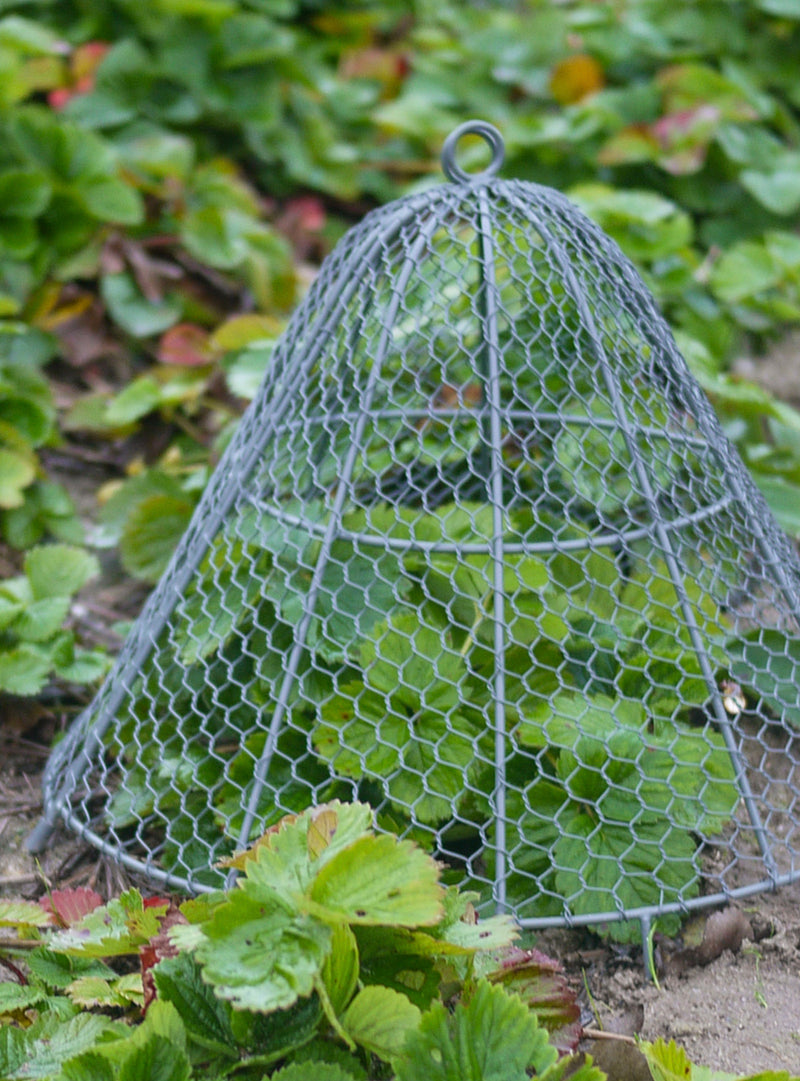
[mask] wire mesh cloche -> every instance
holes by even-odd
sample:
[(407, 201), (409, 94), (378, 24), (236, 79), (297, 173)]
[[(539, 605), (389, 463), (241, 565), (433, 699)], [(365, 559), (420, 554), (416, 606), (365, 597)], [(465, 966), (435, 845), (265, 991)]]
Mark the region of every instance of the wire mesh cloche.
[[(225, 882), (216, 863), (289, 813), (335, 798), (370, 802), (378, 827), (418, 839), (492, 908), (511, 910), (525, 927), (592, 923), (622, 938), (652, 923), (669, 930), (690, 909), (799, 878), (800, 565), (692, 377), (644, 284), (613, 242), (558, 192), (496, 177), (504, 151), (495, 128), (473, 121), (452, 133), (442, 155), (449, 182), (375, 210), (336, 246), (276, 348), (265, 381), (212, 479), (179, 549), (130, 635), (101, 692), (53, 752), (45, 780), (45, 818), (30, 843), (42, 847), (56, 817), (126, 866), (168, 886), (199, 892)], [(468, 131), (485, 137), (494, 157), (485, 172), (469, 175), (455, 162), (456, 141)]]

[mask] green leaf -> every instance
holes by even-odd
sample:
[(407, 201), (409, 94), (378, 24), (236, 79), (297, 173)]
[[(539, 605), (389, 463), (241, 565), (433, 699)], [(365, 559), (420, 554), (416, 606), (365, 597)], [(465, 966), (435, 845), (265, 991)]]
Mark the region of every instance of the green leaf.
[(17, 217), (13, 218), (0, 219), (0, 250), (4, 256), (17, 261), (29, 260), (34, 256), (39, 239), (39, 235), (35, 223), (29, 220)]
[[(661, 905), (676, 900), (686, 900), (697, 895), (699, 887), (696, 845), (689, 832), (673, 826), (667, 818), (640, 813), (630, 792), (622, 789), (619, 801), (628, 820), (623, 825), (596, 820), (594, 815), (576, 810), (575, 803), (565, 809), (558, 824), (561, 834), (554, 847), (554, 857), (557, 868), (555, 878), (557, 888), (574, 915), (587, 915)], [(611, 923), (606, 930), (616, 938), (626, 941), (640, 934), (638, 924)]]
[(361, 927), (355, 929), (360, 952), (362, 982), (390, 987), (405, 995), (421, 1009), (428, 1009), (439, 993), (441, 977), (435, 967), (436, 961), (449, 953), (433, 935), (399, 928)]
[(122, 1062), (116, 1075), (119, 1081), (188, 1081), (192, 1073), (189, 1059), (183, 1051), (167, 1038), (157, 1035), (151, 1035), (146, 1041), (132, 1050)]
[(164, 959), (154, 967), (153, 976), (159, 998), (175, 1007), (186, 1029), (190, 1040), (207, 1049), (234, 1059), (238, 1057), (238, 1050), (229, 1019), (229, 1010), (214, 993), (212, 989), (202, 978), (200, 969), (192, 954), (183, 951), (176, 957)]
[(209, 265), (225, 269), (231, 269), (240, 265), (246, 254), (246, 248), (236, 232), (232, 233), (224, 209), (214, 206), (208, 206), (196, 210), (186, 216), (182, 224), (181, 238), (188, 251), (197, 258)]
[(21, 985), (11, 981), (1, 981), (0, 986), (0, 1024), (5, 1023), (2, 1016), (21, 1010), (26, 1010), (32, 1007), (37, 1007), (46, 1002), (48, 995), (42, 988), (35, 985)]
[(47, 912), (43, 907), (36, 902), (16, 901), (9, 901), (1, 900), (0, 905), (0, 927), (40, 927), (52, 925), (52, 914)]
[(399, 686), (387, 705), (386, 695), (354, 683), (342, 685), (340, 694), (329, 698), (320, 709), (321, 719), (314, 732), (314, 743), (320, 755), (330, 761), (336, 773), (353, 778), (375, 777), (385, 784), (392, 799), (405, 811), (412, 806), (419, 821), (435, 823), (450, 818), (454, 805), (464, 793), (464, 777), (475, 764), (476, 726), (455, 709), (448, 715), (442, 711), (457, 704), (456, 689), (449, 684), (428, 682), (419, 685), (423, 688)]
[(418, 1029), (422, 1015), (420, 1010), (404, 994), (386, 987), (372, 985), (364, 988), (355, 997), (341, 1019), (344, 1030), (354, 1041), (370, 1052), (386, 1060), (390, 1059), (402, 1050), (408, 1034)]
[(52, 666), (50, 657), (33, 646), (22, 645), (10, 650), (0, 651), (0, 691), (23, 696), (37, 694), (46, 682)]
[(20, 640), (34, 642), (43, 642), (55, 635), (62, 625), (69, 611), (71, 602), (69, 596), (54, 596), (31, 602), (13, 624), (12, 631)]
[(353, 933), (346, 924), (337, 924), (332, 931), (331, 949), (325, 960), (322, 971), (322, 978), (329, 1001), (335, 1015), (341, 1015), (356, 989), (359, 978), (359, 955), (357, 942)]
[(730, 671), (732, 678), (747, 688), (752, 688), (779, 718), (783, 718), (800, 729), (800, 643), (797, 638), (777, 629), (752, 630), (744, 637), (727, 641), (727, 650), (731, 664)]
[(180, 484), (173, 476), (158, 468), (151, 468), (139, 475), (126, 480), (113, 493), (100, 510), (100, 527), (93, 533), (93, 544), (98, 547), (113, 547), (118, 545), (127, 521), (138, 504), (155, 495), (166, 495), (178, 500), (185, 496)]
[(692, 236), (692, 224), (690, 216), (673, 202), (652, 191), (617, 190), (601, 184), (582, 184), (569, 190), (569, 196), (616, 241), (627, 255), (637, 261), (658, 259), (685, 248)]
[(61, 1072), (58, 1076), (58, 1081), (100, 1081), (115, 1081), (118, 1076), (118, 1071), (110, 1061), (99, 1052), (89, 1051), (76, 1056), (64, 1063)]
[[(187, 1081), (191, 1074), (190, 1062), (187, 1056), (185, 1032), (175, 1008), (170, 1004), (156, 999), (149, 1007), (143, 1023), (132, 1029), (123, 1026), (123, 1038), (110, 1041), (101, 1041), (90, 1051), (72, 1059), (63, 1074), (72, 1081), (104, 1080), (109, 1076), (127, 1081)], [(110, 1076), (106, 1065), (112, 1069)]]
[(309, 1041), (292, 1054), (292, 1065), (335, 1066), (344, 1071), (348, 1076), (349, 1081), (352, 1074), (353, 1081), (369, 1081), (368, 1074), (363, 1064), (363, 1056), (356, 1051), (352, 1052), (339, 1043), (335, 1043), (321, 1035)]
[(0, 177), (0, 214), (4, 217), (36, 218), (44, 211), (49, 202), (52, 190), (45, 174), (34, 170), (17, 170), (7, 169)]
[(675, 824), (704, 833), (718, 833), (733, 815), (740, 797), (733, 763), (722, 736), (708, 725), (694, 729), (676, 722), (665, 722), (655, 736), (647, 738), (645, 751), (637, 759), (643, 778), (638, 790), (642, 808), (669, 813)]
[(113, 969), (102, 961), (97, 959), (72, 956), (56, 952), (44, 946), (40, 946), (31, 952), (28, 959), (28, 966), (32, 975), (39, 981), (49, 988), (63, 991), (77, 979), (88, 976), (95, 976), (105, 980), (113, 980), (116, 975)]
[[(59, 1074), (63, 1063), (69, 1059), (93, 1048), (105, 1033), (115, 1031), (115, 1025), (102, 1015), (84, 1013), (63, 1021), (56, 1014), (47, 1013), (24, 1032), (25, 1060), (12, 1072), (2, 1074), (9, 1079), (22, 1078), (45, 1078)], [(3, 1051), (0, 1047), (0, 1070), (2, 1066)]]
[(103, 222), (109, 222), (127, 225), (138, 225), (144, 220), (144, 205), (140, 194), (129, 184), (120, 179), (111, 177), (92, 179), (81, 185), (80, 193), (84, 207), (91, 216)]
[(315, 911), (325, 912), (325, 918), (359, 924), (381, 924), (415, 926), (436, 924), (441, 917), (443, 889), (438, 882), (438, 872), (435, 862), (424, 852), (409, 841), (398, 841), (393, 835), (364, 836), (339, 853), (322, 868), (313, 883), (309, 895)]
[(59, 678), (73, 683), (90, 684), (100, 679), (108, 672), (111, 662), (109, 655), (101, 650), (89, 651), (73, 649), (70, 657), (62, 661), (58, 655), (54, 655), (53, 660), (54, 671)]
[(114, 155), (109, 146), (94, 134), (68, 122), (44, 107), (26, 106), (16, 110), (11, 125), (12, 136), (23, 155), (34, 165), (51, 174), (67, 185), (77, 185), (90, 178), (111, 174), (114, 169)]
[(730, 247), (715, 264), (711, 272), (710, 283), (715, 296), (728, 303), (737, 303), (753, 297), (777, 285), (783, 277), (783, 270), (762, 244), (755, 241), (742, 241)]
[(0, 1030), (0, 1075), (7, 1079), (15, 1079), (18, 1075), (18, 1070), (25, 1065), (28, 1052), (26, 1034), (23, 1030), (7, 1025), (1, 1025)]
[(467, 671), (463, 658), (446, 643), (444, 630), (422, 622), (416, 612), (403, 610), (386, 624), (376, 627), (373, 637), (365, 642), (361, 650), (361, 663), (370, 686), (382, 693), (409, 695), (409, 702), (415, 705), (421, 701), (426, 704), (431, 701), (448, 705), (458, 700), (457, 686)]
[(61, 44), (61, 40), (55, 32), (37, 22), (11, 14), (0, 21), (0, 43), (5, 47), (10, 47), (22, 53), (37, 56), (47, 56), (57, 52)]
[(753, 477), (759, 489), (766, 499), (770, 509), (778, 524), (786, 533), (795, 538), (800, 537), (800, 486), (782, 477), (764, 473), (754, 470)]
[(740, 183), (757, 200), (772, 213), (785, 216), (792, 214), (800, 207), (800, 153), (785, 152), (773, 162), (769, 172), (756, 169), (746, 169), (739, 176)]
[(120, 542), (120, 555), (123, 566), (128, 573), (147, 582), (156, 583), (166, 568), (179, 541), (190, 521), (194, 510), (194, 503), (186, 497), (179, 498), (168, 495), (154, 495), (140, 501), (132, 510), (126, 522)]
[(36, 466), (29, 456), (0, 446), (0, 508), (12, 508), (21, 506), (24, 501), (24, 492), (33, 482), (36, 476)]
[(245, 348), (222, 361), (226, 374), (226, 381), (228, 388), (233, 395), (249, 400), (255, 398), (272, 359), (273, 347), (271, 342)]
[[(68, 985), (65, 992), (73, 1003), (84, 1008), (100, 1007), (104, 1008), (117, 1007), (125, 1007), (132, 1001), (142, 1005), (143, 995), (141, 978), (137, 973), (118, 979), (111, 979), (89, 975), (80, 977)], [(131, 975), (138, 985), (131, 983)], [(122, 984), (122, 979), (128, 982)]]
[(451, 1014), (437, 1002), (422, 1018), (418, 1031), (410, 1033), (404, 1050), (394, 1061), (397, 1081), (527, 1081), (529, 1066), (539, 1075), (556, 1062), (558, 1054), (548, 1042), (546, 1032), (538, 1027), (536, 1020), (519, 999), (480, 980), (470, 1002), (459, 1002)]
[(165, 906), (145, 907), (140, 893), (134, 889), (129, 889), (117, 898), (94, 910), (81, 920), (53, 936), (50, 941), (51, 948), (65, 953), (93, 957), (107, 957), (138, 953), (140, 946), (148, 942), (158, 931)]
[(242, 888), (246, 891), (260, 884), (296, 902), (305, 894), (317, 873), (338, 854), (368, 833), (372, 822), (372, 811), (368, 805), (359, 803), (345, 804), (335, 800), (308, 810), (296, 817), (286, 816), (248, 850), (231, 860), (231, 865), (244, 870), (247, 876)]
[(236, 1007), (266, 1013), (292, 1006), (299, 998), (312, 993), (331, 943), (331, 930), (312, 917), (292, 910), (274, 895), (270, 897), (264, 889), (259, 900), (238, 889), (232, 893), (226, 903), (218, 907), (209, 922), (203, 926), (204, 939), (197, 948), (196, 955), (203, 968), (203, 978), (210, 983), (219, 997), (231, 1001)]
[[(184, 182), (190, 175), (196, 159), (195, 148), (191, 139), (163, 130), (156, 129), (152, 130), (143, 129), (128, 136), (121, 136), (115, 141), (120, 161), (127, 169), (158, 179), (173, 178)], [(134, 67), (138, 67), (139, 61), (133, 56)]]
[(19, 549), (32, 548), (46, 533), (63, 542), (78, 544), (83, 542), (84, 530), (73, 503), (61, 485), (47, 481), (36, 481), (25, 493), (25, 502), (23, 506), (5, 513), (4, 531), (9, 544)]
[[(608, 1076), (606, 1072), (593, 1064), (591, 1056), (587, 1056), (582, 1062), (571, 1057), (567, 1060), (562, 1060), (552, 1068), (542, 1075), (542, 1081), (561, 1081), (561, 1078), (567, 1076), (561, 1070), (562, 1062), (568, 1063), (570, 1068), (569, 1077), (570, 1081), (608, 1081)], [(577, 1068), (573, 1067), (576, 1060), (581, 1063)], [(698, 1077), (695, 1081), (702, 1081)], [(714, 1081), (710, 1077), (707, 1081)]]
[[(350, 540), (338, 539), (333, 542), (321, 579), (319, 592), (308, 639), (318, 653), (328, 661), (339, 661), (356, 656), (363, 640), (381, 624), (386, 615), (407, 592), (410, 584), (402, 573), (402, 566), (392, 553), (360, 552)], [(315, 567), (304, 549), (298, 560), (290, 547), (293, 538), (281, 535), (274, 549), (276, 559), (265, 583), (265, 591), (289, 623), (297, 624), (304, 616), (304, 600)]]
[(533, 700), (530, 709), (524, 701), (520, 708), (521, 719), (516, 728), (517, 737), (521, 745), (538, 749), (547, 747), (574, 748), (578, 739), (585, 736), (594, 737), (603, 742), (622, 726), (640, 731), (645, 722), (644, 712), (640, 703), (598, 695), (559, 694), (542, 707), (540, 700)]
[(27, 599), (24, 592), (0, 587), (0, 630), (4, 630), (12, 625), (25, 610), (27, 605)]
[(494, 950), (507, 946), (518, 937), (519, 931), (513, 917), (506, 915), (499, 915), (470, 922), (459, 920), (449, 925), (441, 934), (441, 942), (465, 951)]
[(139, 1041), (144, 1042), (152, 1035), (162, 1036), (183, 1051), (186, 1046), (186, 1033), (178, 1012), (172, 1004), (155, 1000), (148, 1008), (144, 1024), (134, 1031), (131, 1042)]
[(134, 380), (109, 402), (105, 411), (104, 422), (111, 427), (123, 426), (140, 419), (161, 406), (162, 399), (161, 387), (152, 377), (145, 375)]
[(340, 692), (323, 703), (313, 739), (319, 754), (332, 762), (335, 772), (353, 778), (376, 777), (387, 787), (390, 797), (406, 812), (410, 806), (419, 820), (434, 823), (451, 818), (454, 804), (464, 795), (464, 776), (475, 768), (475, 743), (480, 734), (479, 721), (467, 714), (459, 684), (464, 686), (469, 672), (463, 656), (448, 645), (446, 630), (426, 623), (425, 614), (403, 608), (388, 621), (375, 626), (372, 636), (361, 645), (360, 661), (367, 687), (352, 682), (339, 687)]
[(257, 1061), (272, 1063), (294, 1055), (314, 1039), (325, 1019), (319, 996), (314, 994), (307, 998), (299, 998), (292, 1007), (267, 1014), (231, 1009), (231, 1020), (238, 1046), (246, 1049), (257, 1056)]
[(52, 544), (38, 547), (28, 552), (25, 559), (24, 568), (30, 582), (34, 599), (45, 599), (55, 597), (70, 597), (83, 587), (90, 579), (97, 576), (100, 570), (97, 558), (83, 549), (63, 544)]
[(692, 1065), (685, 1050), (673, 1041), (667, 1042), (660, 1037), (653, 1043), (641, 1042), (639, 1048), (646, 1059), (654, 1081), (686, 1081), (694, 1075)]
[(146, 338), (162, 333), (177, 322), (182, 316), (183, 306), (179, 300), (166, 297), (160, 301), (156, 302), (146, 299), (140, 291), (132, 275), (124, 272), (103, 275), (101, 282), (101, 294), (111, 317), (123, 330), (136, 338)]
[(293, 1063), (281, 1069), (270, 1075), (272, 1081), (357, 1081), (357, 1075), (350, 1072), (340, 1065), (317, 1061), (302, 1063)]
[[(33, 396), (43, 410), (52, 409), (51, 396), (46, 381), (38, 370), (59, 352), (58, 342), (54, 335), (24, 323), (0, 321), (0, 356), (4, 364), (13, 364), (13, 380), (15, 385), (25, 387), (26, 398)], [(6, 375), (11, 373), (6, 369)]]

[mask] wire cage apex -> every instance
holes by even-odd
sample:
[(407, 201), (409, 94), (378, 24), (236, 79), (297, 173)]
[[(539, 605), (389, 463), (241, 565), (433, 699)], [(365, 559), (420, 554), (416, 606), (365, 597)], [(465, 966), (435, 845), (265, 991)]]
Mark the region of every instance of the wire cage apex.
[[(475, 887), (484, 906), (510, 910), (525, 927), (589, 923), (623, 939), (656, 920), (667, 931), (692, 909), (799, 879), (800, 561), (726, 438), (640, 277), (619, 248), (566, 197), (534, 184), (499, 179), (503, 141), (492, 126), (473, 121), (452, 132), (442, 152), (448, 182), (371, 212), (335, 247), (274, 351), (263, 384), (217, 469), (172, 562), (145, 607), (97, 698), (52, 753), (45, 780), (45, 816), (30, 845), (42, 846), (57, 817), (125, 866), (167, 886), (201, 892), (225, 881), (216, 863), (288, 814), (333, 798), (369, 801), (379, 827), (414, 838), (435, 851), (451, 878)], [(490, 143), (491, 165), (472, 175), (457, 165), (456, 146), (470, 132)]]

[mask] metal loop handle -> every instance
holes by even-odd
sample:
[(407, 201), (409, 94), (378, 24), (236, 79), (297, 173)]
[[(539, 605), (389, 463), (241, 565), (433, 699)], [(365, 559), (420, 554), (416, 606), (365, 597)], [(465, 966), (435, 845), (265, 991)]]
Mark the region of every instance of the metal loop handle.
[[(441, 156), (442, 168), (448, 179), (454, 182), (471, 182), (477, 179), (484, 179), (496, 174), (502, 166), (505, 155), (505, 145), (500, 132), (490, 123), (478, 120), (471, 120), (460, 125), (448, 136), (443, 145)], [(468, 173), (456, 163), (456, 144), (465, 134), (475, 134), (484, 138), (492, 151), (492, 160), (485, 169), (475, 173)]]

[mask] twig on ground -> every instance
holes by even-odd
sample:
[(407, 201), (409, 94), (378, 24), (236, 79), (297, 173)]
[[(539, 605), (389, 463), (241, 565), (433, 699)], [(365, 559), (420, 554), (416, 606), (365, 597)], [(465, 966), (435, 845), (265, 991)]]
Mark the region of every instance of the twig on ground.
[(599, 1029), (582, 1029), (583, 1038), (597, 1040), (599, 1039), (612, 1040), (629, 1044), (636, 1045), (637, 1041), (634, 1037)]
[(13, 973), (19, 984), (23, 986), (27, 984), (27, 980), (21, 969), (8, 959), (0, 955), (0, 964)]
[(3, 815), (18, 814), (22, 814), (30, 812), (36, 812), (41, 811), (43, 805), (41, 799), (40, 800), (11, 804), (5, 804), (3, 807)]
[(12, 875), (0, 876), (0, 888), (5, 887), (12, 887), (18, 885), (27, 885), (38, 882), (43, 880), (43, 876), (37, 873), (29, 873), (31, 874)]

